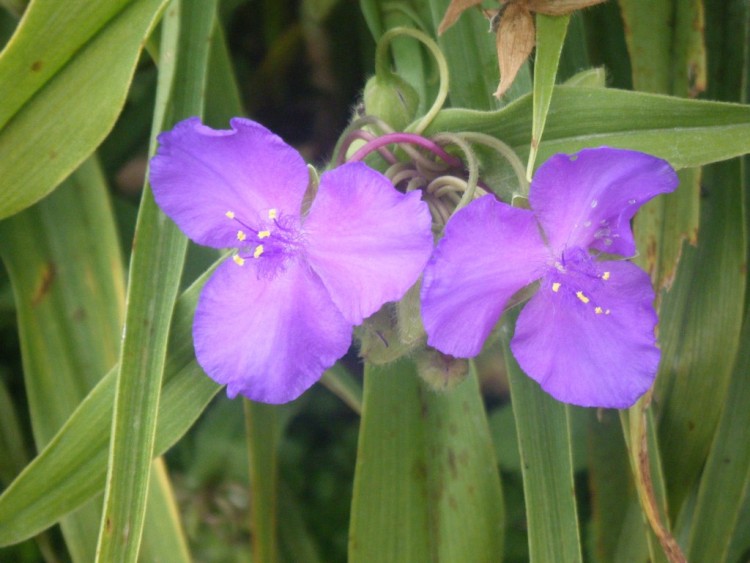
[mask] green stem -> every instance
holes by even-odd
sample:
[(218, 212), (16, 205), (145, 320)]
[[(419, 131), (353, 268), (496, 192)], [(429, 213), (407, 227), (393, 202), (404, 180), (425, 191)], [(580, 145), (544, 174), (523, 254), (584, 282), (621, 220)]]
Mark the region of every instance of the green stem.
[(440, 84), (437, 96), (430, 109), (417, 123), (414, 127), (407, 128), (408, 132), (420, 134), (426, 129), (444, 105), (449, 90), (449, 73), (447, 63), (437, 44), (423, 32), (413, 29), (401, 27), (396, 27), (383, 34), (376, 47), (375, 62), (376, 75), (381, 76), (389, 76), (394, 75), (389, 67), (389, 53), (388, 48), (392, 40), (400, 36), (406, 35), (416, 39), (426, 46), (434, 58), (438, 67)]

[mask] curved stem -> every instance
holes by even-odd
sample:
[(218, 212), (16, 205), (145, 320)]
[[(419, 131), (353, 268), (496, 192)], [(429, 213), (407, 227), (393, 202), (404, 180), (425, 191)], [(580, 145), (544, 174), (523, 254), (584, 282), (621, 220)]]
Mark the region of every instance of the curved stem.
[(353, 120), (344, 130), (340, 136), (334, 148), (333, 153), (334, 157), (333, 164), (336, 166), (343, 164), (346, 159), (346, 153), (353, 140), (352, 135), (356, 135), (356, 132), (367, 126), (372, 126), (387, 133), (394, 131), (383, 121), (375, 116), (364, 116)]
[(411, 133), (391, 133), (375, 138), (356, 151), (348, 160), (351, 162), (361, 161), (371, 152), (389, 144), (401, 143), (405, 143), (419, 146), (431, 152), (452, 166), (461, 166), (460, 160), (447, 153), (441, 146), (430, 139)]
[(438, 93), (432, 105), (428, 111), (417, 123), (413, 128), (409, 126), (408, 131), (420, 135), (429, 125), (444, 105), (449, 89), (449, 73), (447, 63), (437, 44), (428, 36), (424, 33), (414, 29), (402, 27), (397, 27), (386, 31), (378, 42), (376, 49), (376, 74), (382, 76), (392, 74), (386, 63), (388, 54), (387, 47), (394, 38), (405, 35), (409, 36), (419, 41), (428, 48), (438, 66), (439, 76), (439, 88)]
[(477, 186), (479, 174), (479, 166), (476, 156), (467, 141), (463, 138), (463, 134), (439, 134), (434, 137), (436, 140), (443, 139), (452, 143), (459, 147), (465, 155), (469, 176), (467, 180), (467, 187), (461, 199), (456, 208), (456, 211), (469, 203), (473, 200)]
[(509, 145), (494, 137), (483, 133), (473, 132), (464, 132), (459, 135), (470, 142), (479, 143), (494, 149), (497, 152), (511, 165), (518, 179), (520, 192), (516, 195), (521, 195), (527, 198), (529, 191), (529, 183), (526, 177), (526, 172), (523, 164), (518, 156)]

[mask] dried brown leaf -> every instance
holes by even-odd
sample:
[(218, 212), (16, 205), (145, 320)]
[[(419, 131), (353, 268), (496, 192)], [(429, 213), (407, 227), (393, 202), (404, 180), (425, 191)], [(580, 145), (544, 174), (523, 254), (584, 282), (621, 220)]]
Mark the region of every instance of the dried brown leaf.
[(441, 34), (454, 24), (464, 11), (474, 6), (481, 4), (482, 0), (452, 0), (446, 11), (443, 19), (438, 28), (438, 34)]
[(529, 10), (536, 13), (553, 16), (561, 16), (570, 14), (575, 11), (581, 9), (605, 2), (607, 0), (528, 0), (520, 2)]
[(501, 18), (496, 36), (496, 43), (500, 72), (500, 84), (493, 96), (500, 98), (512, 84), (520, 68), (529, 56), (535, 44), (535, 30), (533, 17), (525, 6), (515, 3), (510, 3), (506, 8)]

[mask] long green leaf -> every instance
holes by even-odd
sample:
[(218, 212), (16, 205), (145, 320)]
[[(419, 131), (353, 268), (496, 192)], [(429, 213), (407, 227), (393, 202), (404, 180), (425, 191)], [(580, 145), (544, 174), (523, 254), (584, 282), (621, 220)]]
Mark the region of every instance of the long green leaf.
[(529, 534), (529, 548), (530, 560), (534, 562), (556, 561), (565, 562), (578, 562), (582, 560), (573, 478), (573, 468), (568, 409), (565, 405), (554, 400), (520, 370), (509, 349), (509, 341), (505, 336), (503, 343), (521, 456), (525, 500)]
[[(592, 560), (604, 562), (613, 561), (619, 538), (627, 532), (628, 508), (634, 500), (637, 506), (623, 433), (616, 410), (597, 411), (589, 408), (588, 440), (589, 452), (588, 466), (589, 483), (592, 501), (591, 531), (592, 537), (589, 549)], [(640, 525), (634, 537), (641, 540), (645, 544), (642, 521), (639, 514), (638, 521)], [(630, 545), (636, 542), (628, 541), (623, 543)], [(640, 560), (645, 562), (646, 552)], [(638, 557), (633, 557), (630, 561), (637, 561)]]
[(40, 0), (30, 6), (16, 34), (0, 57), (0, 99), (3, 112), (0, 116), (0, 176), (2, 183), (0, 194), (0, 218), (14, 214), (42, 198), (52, 190), (90, 155), (112, 127), (122, 107), (144, 40), (154, 25), (165, 0), (124, 0), (92, 3), (86, 0), (78, 0), (61, 3), (54, 0)]
[[(116, 368), (113, 368), (89, 394), (47, 446), (24, 470), (0, 497), (0, 546), (16, 543), (32, 536), (53, 524), (66, 514), (78, 507), (103, 489), (106, 475), (106, 464), (116, 385)], [(165, 370), (156, 437), (155, 454), (161, 454), (178, 440), (192, 425), (220, 387), (205, 375), (195, 361), (192, 343), (192, 319), (199, 292), (211, 272), (209, 271), (184, 293), (176, 303)]]
[(750, 442), (747, 438), (747, 432), (750, 427), (750, 329), (750, 308), (745, 317), (742, 340), (744, 344), (734, 370), (714, 442), (701, 478), (697, 504), (693, 517), (687, 551), (689, 561), (699, 563), (722, 563), (726, 561), (733, 533), (744, 533), (736, 527), (740, 512), (750, 490)]
[[(48, 199), (0, 224), (1, 237), (0, 254), (11, 271), (18, 301), (19, 321), (25, 359), (25, 374), (31, 399), (32, 419), (40, 448), (50, 440), (106, 369), (116, 362), (124, 304), (124, 275), (113, 215), (106, 193), (107, 189), (101, 172), (94, 161), (89, 161), (72, 175), (57, 192)], [(145, 557), (158, 558), (165, 553), (176, 554), (182, 538), (176, 523), (160, 514), (163, 504), (169, 502), (169, 487), (164, 485), (165, 469), (159, 465), (153, 469), (159, 485), (152, 488), (154, 496), (150, 498), (149, 537), (157, 533), (155, 518), (159, 518), (159, 542), (153, 541)], [(100, 507), (92, 506), (65, 519), (64, 527), (67, 544), (76, 560), (91, 561), (94, 555), (94, 539), (100, 517)]]
[[(671, 511), (677, 514), (703, 468), (722, 411), (725, 407), (726, 394), (738, 350), (743, 311), (738, 304), (744, 302), (747, 279), (745, 270), (747, 260), (746, 221), (742, 209), (747, 188), (740, 162), (736, 160), (704, 168), (702, 185), (701, 214), (697, 248), (686, 249), (673, 290), (665, 297), (660, 328), (663, 356), (657, 395), (662, 405), (659, 427), (659, 440), (662, 447)], [(711, 24), (706, 36), (709, 46), (709, 96), (729, 100), (747, 100), (747, 79), (749, 66), (747, 44), (750, 32), (750, 7), (747, 2), (736, 1), (713, 3), (707, 14)]]
[(502, 558), (503, 509), (501, 489), (483, 404), (474, 375), (447, 394), (431, 391), (418, 377), (413, 364), (405, 359), (385, 367), (366, 366), (364, 400), (359, 442), (350, 530), (349, 561), (454, 561), (495, 562)]
[[(705, 50), (703, 45), (702, 0), (624, 0), (621, 4), (626, 39), (631, 60), (633, 85), (637, 90), (683, 97), (690, 95), (694, 96), (705, 88)], [(650, 250), (642, 264), (649, 273), (657, 289), (668, 288), (672, 284), (685, 241), (695, 244), (698, 228), (700, 204), (700, 170), (684, 170), (679, 173), (680, 189), (676, 192), (649, 202), (635, 219), (635, 231), (640, 235), (639, 246)]]
[(729, 162), (706, 168), (704, 174), (706, 193), (702, 205), (701, 229), (697, 248), (688, 247), (684, 252), (673, 288), (666, 296), (662, 305), (659, 332), (662, 349), (662, 358), (657, 393), (661, 407), (659, 422), (659, 440), (662, 450), (672, 514), (676, 513), (702, 468), (725, 401), (726, 391), (738, 348), (745, 288), (745, 275), (741, 272), (746, 259), (744, 240), (741, 191), (736, 172), (738, 162)]
[[(172, 309), (177, 295), (188, 241), (171, 221), (166, 221), (147, 185), (142, 198), (135, 235), (138, 242), (132, 253), (128, 288), (126, 322), (119, 367), (103, 514), (96, 561), (136, 561), (139, 552), (146, 508), (158, 410)], [(194, 115), (202, 115), (211, 35), (214, 29), (216, 2), (188, 0), (174, 0), (163, 24), (162, 53), (174, 53), (174, 59), (163, 60), (157, 100), (162, 99), (165, 91), (170, 91), (166, 111), (157, 105), (157, 114), (171, 116), (155, 120), (152, 135), (152, 154), (155, 149), (157, 134), (177, 120)], [(174, 71), (163, 69), (167, 64), (174, 65)], [(132, 424), (134, 417), (140, 423)]]
[[(715, 436), (701, 477), (687, 545), (689, 561), (710, 562), (738, 561), (738, 555), (732, 549), (747, 547), (747, 525), (742, 523), (743, 505), (746, 514), (750, 489), (750, 443), (747, 439), (747, 429), (750, 425), (750, 381), (747, 376), (750, 366), (750, 312), (745, 288), (745, 314), (736, 363), (734, 367)], [(746, 102), (750, 94), (747, 88), (750, 73), (750, 48), (747, 43), (750, 33), (750, 6), (745, 2), (733, 1), (729, 5), (712, 0), (708, 2), (707, 20), (711, 25), (707, 33), (710, 57), (712, 93), (727, 97), (738, 97)], [(748, 235), (747, 189), (750, 184), (750, 164), (746, 156), (739, 164), (731, 163), (723, 176), (728, 181), (741, 184), (745, 208), (745, 242)], [(733, 72), (738, 65), (742, 65), (743, 73)]]
[[(89, 161), (67, 181), (52, 197), (21, 213), (0, 223), (0, 255), (9, 272), (15, 295), (29, 412), (37, 450), (44, 448), (104, 372), (116, 362), (123, 308), (123, 267), (111, 208), (102, 174), (95, 161)], [(92, 561), (95, 550), (95, 535), (100, 513), (98, 506), (90, 505), (68, 517), (61, 523), (68, 550), (75, 561)]]
[(533, 93), (532, 135), (529, 151), (529, 156), (527, 170), (527, 179), (531, 180), (538, 148), (544, 129), (554, 86), (561, 54), (569, 22), (571, 16), (556, 17), (537, 14), (536, 18), (537, 40), (536, 53), (534, 69)]
[[(679, 99), (673, 97), (611, 89), (557, 86), (554, 92), (547, 120), (544, 139), (540, 146), (538, 160), (543, 161), (556, 152), (572, 152), (588, 147), (603, 145), (640, 150), (666, 159), (676, 168), (692, 167), (727, 159), (750, 152), (750, 106), (736, 104)], [(531, 96), (526, 96), (504, 108), (492, 113), (448, 108), (439, 114), (428, 129), (427, 134), (443, 131), (477, 131), (492, 135), (509, 144), (522, 156), (527, 156), (531, 133)]]
[[(15, 543), (46, 528), (102, 490), (106, 471), (106, 461), (114, 397), (115, 372), (113, 368), (89, 395), (44, 451), (22, 473), (0, 499), (0, 545)], [(204, 374), (195, 362), (192, 344), (192, 319), (200, 288), (210, 274), (210, 269), (178, 299), (172, 321), (156, 437), (155, 453), (162, 453), (187, 431), (220, 388)], [(224, 83), (226, 93), (234, 92), (225, 44), (217, 33), (212, 44), (212, 61), (209, 93)], [(215, 106), (223, 100), (238, 101), (238, 97), (230, 95), (225, 98), (208, 100), (209, 114), (220, 120), (230, 108)], [(144, 549), (153, 545), (171, 547), (172, 541), (159, 543), (144, 537)], [(147, 525), (146, 534), (157, 527)], [(174, 557), (179, 551), (174, 549), (169, 556)], [(118, 299), (125, 295), (122, 289)]]
[(278, 446), (281, 433), (278, 406), (256, 403), (245, 399), (244, 403), (249, 460), (250, 480), (253, 502), (252, 506), (253, 554), (255, 560), (270, 563), (279, 561), (279, 551), (277, 530), (279, 513), (277, 503), (279, 495), (278, 454)]

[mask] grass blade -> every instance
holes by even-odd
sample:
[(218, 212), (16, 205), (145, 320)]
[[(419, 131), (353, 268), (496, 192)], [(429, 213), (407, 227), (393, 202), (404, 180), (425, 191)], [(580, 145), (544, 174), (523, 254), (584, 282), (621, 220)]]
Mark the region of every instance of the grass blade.
[(530, 561), (581, 562), (582, 558), (574, 489), (572, 453), (568, 411), (565, 405), (555, 400), (541, 390), (538, 385), (523, 373), (510, 352), (508, 339), (505, 335), (503, 342), (520, 450), (529, 536)]
[[(118, 374), (103, 514), (96, 561), (137, 561), (145, 516), (151, 464), (156, 432), (156, 424), (172, 310), (179, 287), (187, 240), (174, 224), (166, 219), (157, 206), (147, 185), (143, 195), (135, 233), (138, 243), (134, 248), (131, 258), (125, 330)], [(155, 149), (155, 135), (178, 119), (202, 114), (211, 34), (214, 29), (216, 6), (214, 2), (184, 2), (174, 2), (164, 23), (162, 53), (175, 52), (174, 71), (163, 69), (167, 76), (160, 77), (157, 98), (163, 100), (163, 92), (171, 91), (166, 111), (157, 106), (156, 114), (169, 115), (162, 121), (157, 117), (154, 123), (152, 153)]]

